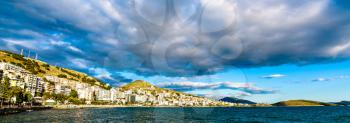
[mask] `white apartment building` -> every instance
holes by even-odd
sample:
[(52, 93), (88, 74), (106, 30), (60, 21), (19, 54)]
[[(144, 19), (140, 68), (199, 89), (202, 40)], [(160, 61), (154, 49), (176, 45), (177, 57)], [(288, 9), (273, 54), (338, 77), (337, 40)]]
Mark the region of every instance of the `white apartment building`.
[(7, 76), (10, 80), (10, 85), (13, 86), (17, 86), (22, 88), (29, 92), (34, 96), (37, 91), (39, 93), (43, 91), (43, 82), (36, 76), (27, 71), (22, 68), (12, 64), (0, 62), (0, 70), (4, 71), (3, 72), (3, 77)]

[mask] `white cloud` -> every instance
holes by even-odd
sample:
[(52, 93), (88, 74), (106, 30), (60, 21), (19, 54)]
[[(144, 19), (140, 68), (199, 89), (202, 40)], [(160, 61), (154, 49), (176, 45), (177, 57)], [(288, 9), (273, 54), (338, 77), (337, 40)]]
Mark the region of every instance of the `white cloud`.
[(1, 31), (6, 31), (17, 34), (25, 36), (28, 36), (32, 38), (38, 39), (42, 38), (46, 38), (46, 37), (45, 35), (38, 32), (32, 30), (26, 29), (12, 30), (13, 29), (5, 30), (5, 29)]
[(4, 39), (0, 39), (2, 40), (6, 43), (7, 47), (13, 50), (15, 50), (15, 46), (19, 46), (24, 47), (30, 49), (36, 49), (37, 47), (33, 44), (36, 44), (32, 42), (36, 42), (31, 40), (26, 40), (16, 39), (2, 38)]
[(89, 61), (83, 59), (75, 58), (70, 58), (72, 63), (73, 63), (75, 67), (81, 68), (84, 69), (89, 67)]
[(167, 88), (180, 91), (185, 91), (204, 90), (217, 90), (224, 89), (239, 90), (247, 93), (254, 94), (266, 94), (275, 93), (275, 91), (270, 89), (266, 89), (257, 87), (250, 83), (229, 82), (215, 82), (211, 83), (199, 82), (169, 82), (167, 83), (159, 83), (158, 86)]
[(320, 78), (313, 79), (312, 81), (317, 82), (322, 82), (328, 81), (332, 80), (328, 78), (324, 78), (320, 77)]
[(331, 56), (337, 56), (339, 54), (343, 53), (347, 51), (349, 51), (350, 47), (350, 42), (345, 42), (347, 43), (337, 45), (337, 46), (331, 48), (328, 52)]
[(339, 75), (341, 76), (337, 76), (336, 79), (346, 79), (350, 78), (348, 75)]
[(203, 94), (199, 94), (201, 95), (208, 98), (217, 99), (221, 99), (225, 97), (229, 97), (242, 98), (251, 96), (252, 94), (241, 91), (230, 92), (226, 92), (224, 93), (220, 91), (214, 90), (210, 91), (207, 91)]
[(95, 77), (99, 79), (102, 79), (115, 80), (112, 76), (112, 75), (107, 69), (103, 68), (89, 68), (90, 73), (94, 74), (94, 78)]
[(273, 78), (281, 78), (286, 76), (287, 75), (279, 74), (270, 74), (272, 75), (262, 76), (262, 78), (272, 79)]
[(78, 48), (74, 46), (72, 46), (70, 42), (66, 42), (62, 41), (51, 40), (50, 43), (51, 45), (56, 46), (57, 46), (69, 49), (69, 50), (79, 53), (83, 53), (83, 51)]
[(349, 79), (350, 77), (347, 75), (340, 75), (338, 76), (326, 78), (327, 77), (321, 77), (313, 79), (312, 81), (317, 82), (323, 82), (337, 80)]

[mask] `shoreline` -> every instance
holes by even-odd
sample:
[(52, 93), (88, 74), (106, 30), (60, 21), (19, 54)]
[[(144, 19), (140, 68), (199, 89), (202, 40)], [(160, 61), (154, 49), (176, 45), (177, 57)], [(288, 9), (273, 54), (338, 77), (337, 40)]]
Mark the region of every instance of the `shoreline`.
[(142, 106), (124, 105), (57, 105), (53, 106), (53, 109), (76, 109), (93, 108), (253, 108), (270, 107), (334, 107), (332, 106), (313, 106), (309, 105), (301, 106)]
[(292, 106), (146, 106), (126, 105), (55, 105), (53, 106), (37, 106), (31, 107), (11, 108), (4, 108), (0, 109), (0, 116), (5, 115), (15, 114), (24, 112), (28, 112), (37, 111), (54, 109), (59, 110), (79, 109), (98, 108), (254, 108), (273, 107), (338, 107), (336, 106)]
[(0, 111), (0, 116), (5, 115), (15, 114), (25, 112), (37, 111), (46, 110), (53, 109), (53, 107), (47, 106), (35, 106), (31, 107), (23, 107), (17, 108), (19, 107), (13, 108), (1, 108)]
[[(241, 106), (143, 106), (127, 105), (56, 105), (52, 107), (54, 108), (52, 109), (76, 109), (93, 108), (231, 108), (233, 107), (238, 108)], [(247, 106), (250, 107), (254, 107), (252, 106)]]

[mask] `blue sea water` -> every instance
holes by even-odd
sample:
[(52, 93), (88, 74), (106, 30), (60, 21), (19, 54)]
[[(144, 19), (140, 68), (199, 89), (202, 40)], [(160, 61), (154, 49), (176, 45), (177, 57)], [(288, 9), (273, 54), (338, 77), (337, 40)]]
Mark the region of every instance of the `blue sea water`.
[(51, 110), (28, 112), (10, 115), (0, 116), (0, 122), (4, 122), (31, 123), (29, 122), (38, 123), (46, 122), (45, 123), (55, 122), (59, 123), (64, 122), (94, 122), (98, 123), (113, 122), (141, 122), (139, 123), (150, 122), (168, 123), (189, 122), (198, 123), (205, 122), (255, 122), (259, 123), (276, 122), (319, 122), (330, 123), (335, 122), (346, 123), (350, 123), (350, 107), (260, 107), (238, 108), (151, 108), (137, 107), (133, 108), (127, 107), (129, 108), (94, 108), (82, 109), (60, 110)]

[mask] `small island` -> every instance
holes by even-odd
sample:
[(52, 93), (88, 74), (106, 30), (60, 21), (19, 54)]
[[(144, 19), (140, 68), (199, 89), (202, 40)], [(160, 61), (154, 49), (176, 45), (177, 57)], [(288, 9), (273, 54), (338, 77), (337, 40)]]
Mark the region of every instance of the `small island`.
[(290, 100), (286, 101), (283, 101), (272, 104), (274, 106), (338, 106), (335, 104), (322, 102), (307, 100)]

